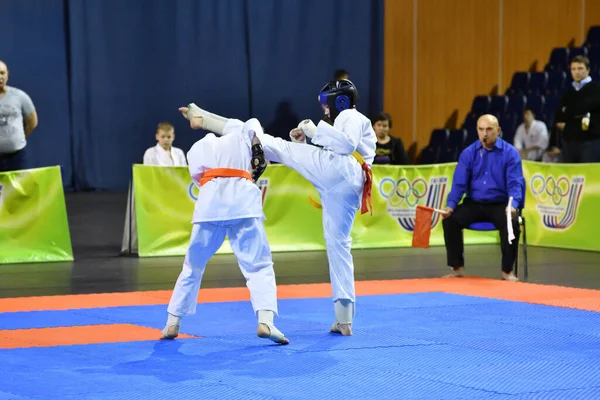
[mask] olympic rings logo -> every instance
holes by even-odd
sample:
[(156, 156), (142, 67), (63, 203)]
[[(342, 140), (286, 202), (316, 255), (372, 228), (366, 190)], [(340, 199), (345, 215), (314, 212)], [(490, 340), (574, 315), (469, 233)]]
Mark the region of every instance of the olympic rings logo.
[(427, 195), (428, 189), (428, 183), (422, 178), (417, 178), (411, 181), (405, 178), (400, 178), (397, 182), (390, 178), (383, 178), (380, 182), (379, 189), (380, 193), (388, 202), (391, 207), (398, 207), (405, 203), (409, 207), (415, 207), (419, 202), (423, 198)]
[(556, 180), (551, 176), (544, 178), (541, 174), (536, 174), (531, 179), (531, 192), (535, 197), (537, 202), (543, 204), (547, 204), (551, 202), (558, 207), (562, 201), (562, 199), (568, 196), (571, 190), (571, 184), (567, 177), (563, 176)]

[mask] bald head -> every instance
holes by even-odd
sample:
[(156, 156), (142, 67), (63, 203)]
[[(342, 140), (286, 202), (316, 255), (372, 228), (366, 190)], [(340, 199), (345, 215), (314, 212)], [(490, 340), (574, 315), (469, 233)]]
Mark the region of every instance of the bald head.
[(490, 114), (484, 114), (486, 115), (482, 115), (478, 120), (478, 126), (480, 121), (484, 121), (496, 127), (499, 127), (499, 123), (497, 119), (494, 115)]
[(493, 147), (499, 135), (500, 131), (499, 123), (497, 119), (494, 115), (486, 114), (480, 117), (477, 122), (477, 130), (479, 139), (484, 147), (489, 150), (493, 149)]

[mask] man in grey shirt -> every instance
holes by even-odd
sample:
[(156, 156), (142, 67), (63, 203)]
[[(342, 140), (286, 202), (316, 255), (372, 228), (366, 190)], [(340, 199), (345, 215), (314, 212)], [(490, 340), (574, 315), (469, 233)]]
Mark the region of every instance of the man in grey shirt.
[(7, 66), (4, 62), (0, 61), (0, 172), (18, 170), (27, 168), (25, 156), (25, 149), (27, 142), (27, 138), (38, 125), (38, 118), (32, 100), (24, 91), (7, 85), (9, 74)]

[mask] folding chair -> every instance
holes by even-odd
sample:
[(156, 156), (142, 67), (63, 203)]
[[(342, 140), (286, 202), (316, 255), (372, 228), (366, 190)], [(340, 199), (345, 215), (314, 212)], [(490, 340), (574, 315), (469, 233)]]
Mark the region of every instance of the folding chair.
[[(522, 211), (525, 207), (526, 185), (523, 181), (522, 188), (522, 199), (523, 199), (516, 210), (519, 224), (521, 231), (523, 252), (524, 272), (524, 281), (527, 281), (528, 277), (527, 243), (526, 236), (526, 221), (522, 214)], [(493, 231), (497, 230), (492, 222), (477, 222), (470, 225), (467, 229), (475, 231)], [(518, 272), (519, 250), (518, 248), (515, 257), (514, 273), (518, 277)]]

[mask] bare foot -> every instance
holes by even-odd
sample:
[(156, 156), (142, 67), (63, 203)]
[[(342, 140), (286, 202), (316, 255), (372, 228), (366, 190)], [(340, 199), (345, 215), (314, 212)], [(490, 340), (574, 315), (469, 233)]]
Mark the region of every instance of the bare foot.
[(277, 328), (273, 327), (273, 331), (267, 324), (259, 323), (257, 329), (257, 333), (256, 331), (258, 337), (263, 338), (269, 339), (274, 342), (278, 344), (285, 345), (289, 344), (290, 342)]
[(330, 328), (330, 332), (334, 333), (338, 333), (342, 335), (343, 336), (351, 336), (353, 335), (352, 330), (352, 325), (351, 323), (343, 324), (338, 323), (334, 323), (334, 325)]
[(161, 339), (174, 339), (178, 336), (179, 330), (179, 325), (175, 324), (167, 327), (162, 331), (162, 335)]
[(204, 121), (203, 117), (195, 117), (195, 116), (189, 119), (190, 123), (190, 127), (195, 130), (198, 130), (203, 128)]
[(504, 272), (502, 272), (503, 279), (507, 281), (514, 282), (518, 282), (519, 280), (514, 274), (513, 272), (508, 273)]
[(464, 267), (459, 267), (457, 268), (453, 268), (453, 270), (448, 274), (443, 276), (443, 278), (451, 278), (462, 277), (465, 275), (465, 271)]

